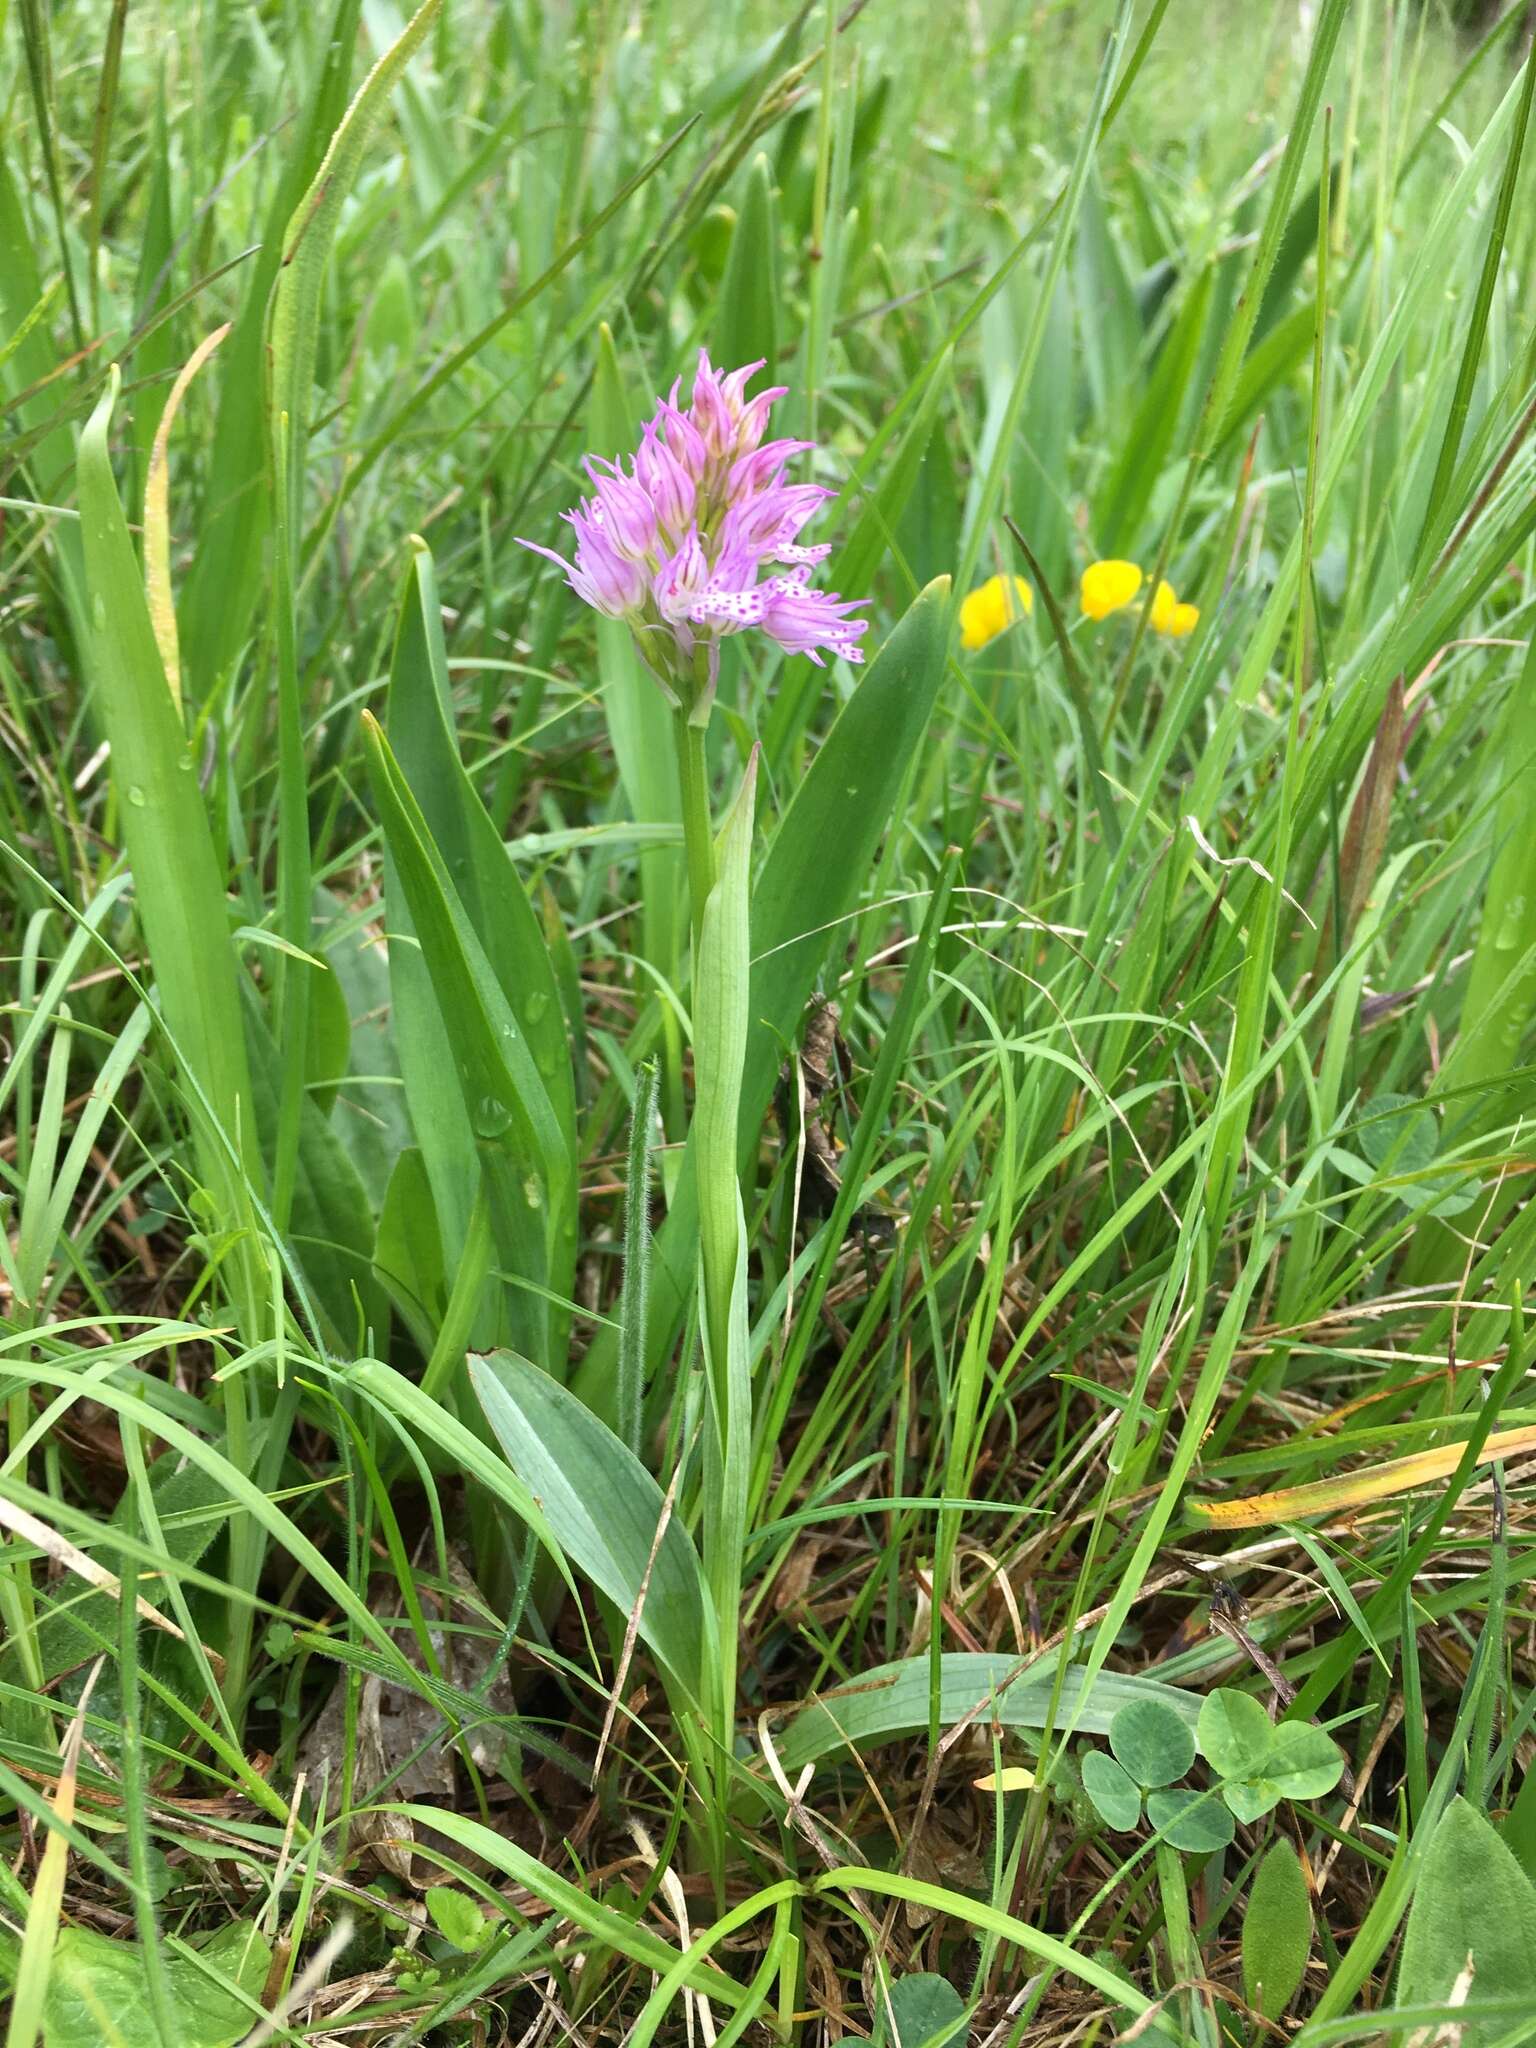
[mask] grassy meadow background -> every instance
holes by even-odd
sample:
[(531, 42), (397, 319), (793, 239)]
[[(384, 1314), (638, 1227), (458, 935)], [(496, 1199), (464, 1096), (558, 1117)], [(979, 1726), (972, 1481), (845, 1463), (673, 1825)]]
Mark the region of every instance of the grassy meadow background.
[[(1536, 2040), (1536, 1701), (1532, 1667), (1529, 1119), (1536, 1076), (1536, 246), (1527, 11), (1364, 0), (740, 3), (394, 0), (0, 0), (0, 1964), (5, 2048), (229, 2048), (232, 2043), (1030, 2044)], [(706, 750), (720, 877), (692, 931), (671, 717), (619, 624), (594, 617), (520, 538), (558, 547), (585, 451), (617, 456), (703, 344), (724, 367), (766, 357), (828, 504), (826, 585), (869, 601), (868, 665), (816, 667), (749, 633), (729, 640)], [(980, 646), (961, 644), (958, 600), (996, 575), (1025, 579), (1028, 613)], [(1147, 572), (1134, 602), (1089, 619), (1079, 578), (1104, 557)], [(1200, 613), (1186, 636), (1154, 629), (1160, 579)]]

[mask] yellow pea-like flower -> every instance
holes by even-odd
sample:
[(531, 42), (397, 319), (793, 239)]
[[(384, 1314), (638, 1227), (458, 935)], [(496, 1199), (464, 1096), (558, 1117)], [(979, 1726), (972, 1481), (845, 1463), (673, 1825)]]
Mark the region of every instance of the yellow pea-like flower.
[(960, 606), (961, 645), (966, 651), (973, 651), (984, 646), (1033, 610), (1033, 592), (1023, 578), (995, 575), (967, 595)]
[(1133, 602), (1143, 582), (1143, 572), (1137, 564), (1125, 560), (1109, 559), (1090, 563), (1081, 575), (1081, 610), (1089, 619), (1099, 620)]
[(1171, 586), (1165, 581), (1160, 581), (1154, 600), (1150, 623), (1155, 631), (1176, 638), (1185, 637), (1194, 630), (1200, 615), (1198, 607), (1178, 600)]

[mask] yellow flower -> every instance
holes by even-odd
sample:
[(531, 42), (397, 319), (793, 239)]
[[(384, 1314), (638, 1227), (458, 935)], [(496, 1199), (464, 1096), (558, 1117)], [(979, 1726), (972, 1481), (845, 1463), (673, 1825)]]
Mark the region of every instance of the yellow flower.
[(1142, 585), (1143, 573), (1139, 566), (1129, 561), (1111, 559), (1093, 562), (1083, 572), (1081, 580), (1081, 609), (1089, 619), (1100, 620), (1133, 601)]
[(1178, 600), (1172, 586), (1160, 580), (1153, 604), (1150, 623), (1155, 631), (1176, 638), (1186, 637), (1193, 630), (1200, 616), (1198, 607)]
[(994, 575), (987, 582), (967, 595), (960, 606), (961, 645), (965, 650), (973, 651), (984, 646), (1033, 610), (1033, 592), (1023, 578)]

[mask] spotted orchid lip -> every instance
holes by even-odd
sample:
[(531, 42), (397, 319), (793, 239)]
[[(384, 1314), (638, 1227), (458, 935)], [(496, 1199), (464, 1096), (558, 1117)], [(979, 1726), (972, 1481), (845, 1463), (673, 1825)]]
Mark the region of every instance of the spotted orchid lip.
[(682, 408), (680, 379), (642, 427), (639, 444), (628, 458), (588, 454), (581, 463), (592, 493), (564, 516), (576, 539), (572, 559), (530, 539), (519, 543), (561, 566), (570, 589), (596, 610), (646, 634), (651, 660), (657, 635), (670, 640), (679, 673), (690, 665), (701, 640), (716, 660), (715, 642), (736, 632), (759, 629), (786, 654), (803, 653), (821, 665), (823, 653), (858, 662), (868, 621), (851, 615), (863, 605), (811, 587), (812, 567), (828, 558), (830, 543), (801, 543), (801, 530), (836, 493), (821, 484), (788, 481), (788, 464), (814, 451), (815, 443), (793, 438), (765, 439), (772, 408), (788, 387), (768, 387), (749, 397), (746, 388), (765, 365), (758, 361), (721, 374), (701, 348), (688, 408)]

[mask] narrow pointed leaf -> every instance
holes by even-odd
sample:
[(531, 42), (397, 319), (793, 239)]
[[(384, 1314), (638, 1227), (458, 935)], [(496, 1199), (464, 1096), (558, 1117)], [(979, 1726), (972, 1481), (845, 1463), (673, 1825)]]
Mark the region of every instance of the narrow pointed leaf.
[(638, 1614), (638, 1633), (694, 1702), (702, 1697), (711, 1628), (699, 1561), (682, 1521), (668, 1513), (662, 1489), (619, 1438), (572, 1394), (513, 1352), (500, 1351), (470, 1360), (470, 1380), (510, 1466), (537, 1502), (565, 1557), (627, 1616)]

